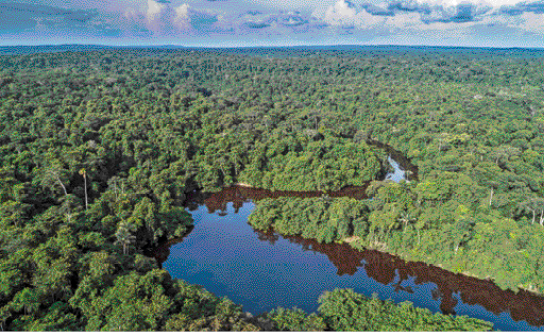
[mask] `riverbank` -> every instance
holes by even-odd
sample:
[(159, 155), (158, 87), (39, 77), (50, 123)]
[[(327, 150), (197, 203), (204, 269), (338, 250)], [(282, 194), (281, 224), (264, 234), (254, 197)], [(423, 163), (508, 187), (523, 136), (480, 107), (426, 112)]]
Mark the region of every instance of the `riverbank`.
[[(451, 272), (486, 280), (492, 280), (503, 288), (515, 291), (523, 290), (539, 296), (544, 295), (537, 287), (524, 285), (519, 283), (514, 284), (510, 284), (510, 280), (500, 280), (494, 275), (487, 270), (483, 273), (468, 267), (458, 259), (454, 259), (437, 261), (428, 255), (424, 255), (420, 254), (416, 255), (412, 253), (397, 249), (391, 250), (392, 243), (388, 241), (380, 240), (381, 246), (369, 246), (373, 249), (376, 249), (388, 254), (392, 254), (409, 261), (433, 264)], [(222, 193), (233, 198), (238, 197), (235, 201), (243, 197), (257, 201), (267, 198), (277, 198), (286, 196), (303, 198), (318, 197), (326, 193), (314, 192), (300, 192), (270, 191), (253, 187), (250, 183), (240, 182), (234, 186), (233, 193), (224, 190)], [(345, 188), (340, 191), (327, 193), (328, 197), (353, 197), (359, 199), (367, 199), (366, 192), (366, 187), (362, 188), (352, 188), (346, 191)], [(361, 248), (363, 241), (362, 237), (352, 237), (347, 238), (348, 243), (355, 248), (363, 250), (367, 249), (368, 245)], [(389, 174), (398, 173), (399, 164), (393, 158), (394, 163), (390, 162), (394, 172)], [(225, 206), (221, 201), (226, 197), (222, 197), (212, 206)], [(399, 152), (390, 148), (398, 159)], [(207, 202), (215, 201), (215, 197), (210, 197)], [(412, 165), (407, 168), (416, 169), (417, 175), (417, 168)], [(409, 162), (405, 157), (402, 164)], [(240, 188), (243, 192), (236, 189), (236, 187)], [(379, 141), (372, 144), (378, 145)], [(387, 145), (381, 145), (383, 149)], [(460, 251), (457, 256), (462, 255)], [(404, 179), (396, 179), (399, 181)]]
[[(401, 225), (403, 231), (396, 231), (391, 232), (397, 237), (386, 240), (380, 239), (381, 247), (373, 248), (384, 254), (391, 255), (410, 264), (421, 264), (429, 266), (437, 274), (443, 273), (475, 279), (470, 283), (492, 283), (494, 292), (505, 289), (512, 291), (508, 296), (518, 295), (527, 298), (537, 297), (537, 301), (542, 301), (542, 294), (534, 288), (525, 286), (519, 283), (513, 284), (508, 283), (511, 278), (507, 280), (497, 280), (496, 273), (489, 269), (482, 273), (466, 267), (466, 265), (460, 264), (457, 258), (464, 253), (463, 248), (453, 256), (446, 259), (439, 260), (435, 257), (423, 254), (413, 255), (415, 249), (399, 250), (395, 244), (400, 245), (405, 239), (401, 241), (398, 236), (411, 235), (417, 241), (418, 234), (410, 234), (411, 230), (404, 231), (406, 227)], [(255, 188), (249, 183), (241, 181), (234, 186), (226, 188), (217, 194), (208, 195), (201, 200), (199, 204), (205, 204), (210, 211), (221, 210), (221, 214), (226, 213), (227, 202), (232, 202), (236, 209), (242, 208), (244, 204), (250, 200), (256, 202), (269, 198), (277, 199), (283, 197), (302, 198), (321, 197), (325, 193), (313, 191), (300, 192), (284, 191), (277, 191)], [(362, 254), (368, 248), (363, 246), (366, 237), (354, 235), (335, 241), (344, 242)], [(339, 191), (327, 193), (328, 197), (355, 197), (350, 194), (357, 192), (363, 194), (355, 199), (366, 199), (366, 186), (349, 193), (345, 192), (339, 195)], [(400, 167), (400, 163), (396, 162), (394, 164), (390, 161), (393, 171)], [(421, 235), (433, 238), (427, 230), (423, 230)], [(290, 220), (280, 216), (278, 220)], [(405, 177), (393, 182), (404, 181)], [(512, 276), (517, 273), (509, 272), (508, 275)], [(396, 217), (388, 219), (396, 221)], [(487, 289), (483, 294), (491, 292)], [(309, 239), (316, 239), (310, 235)], [(447, 249), (443, 254), (448, 254)], [(395, 188), (394, 184), (389, 188)], [(280, 231), (279, 234), (287, 234)], [(519, 312), (518, 317), (523, 316)], [(480, 268), (485, 267), (483, 263)], [(408, 161), (404, 160), (404, 165)], [(451, 299), (452, 303), (456, 301)]]
[(488, 274), (485, 275), (473, 273), (469, 271), (457, 271), (452, 268), (441, 263), (436, 263), (429, 259), (419, 259), (409, 254), (396, 251), (391, 251), (387, 250), (388, 242), (380, 242), (383, 246), (375, 247), (364, 246), (362, 238), (351, 237), (344, 239), (344, 242), (350, 245), (355, 250), (362, 252), (366, 250), (375, 250), (382, 253), (392, 255), (404, 261), (415, 263), (426, 264), (449, 272), (473, 278), (483, 281), (487, 281), (492, 282), (497, 285), (501, 285), (501, 290), (502, 288), (516, 292), (522, 291), (544, 298), (544, 293), (540, 292), (537, 290), (525, 287), (522, 285), (518, 285), (515, 287), (506, 287), (499, 282), (494, 278)]
[[(169, 248), (163, 266), (173, 277), (201, 285), (219, 296), (227, 296), (235, 302), (244, 305), (244, 310), (256, 314), (280, 306), (288, 308), (296, 306), (310, 312), (317, 310), (317, 300), (322, 291), (337, 288), (350, 288), (369, 297), (376, 292), (383, 301), (391, 297), (398, 303), (408, 300), (418, 307), (430, 308), (435, 311), (465, 315), (496, 322), (500, 330), (527, 330), (544, 323), (544, 302), (541, 298), (522, 291), (515, 293), (509, 290), (503, 290), (490, 281), (472, 278), (420, 262), (405, 261), (396, 256), (374, 250), (357, 250), (346, 243), (323, 243), (298, 236), (285, 236), (272, 232), (264, 232), (253, 229), (246, 221), (254, 208), (254, 203), (243, 200), (240, 205), (231, 202), (215, 209), (208, 205), (196, 205), (190, 212), (197, 222), (193, 231), (184, 240)], [(471, 315), (474, 304), (486, 309), (486, 315), (476, 316)], [(505, 326), (505, 315), (500, 313), (511, 315), (512, 322)]]
[[(317, 197), (291, 197), (287, 196), (256, 199), (256, 204), (248, 219), (251, 226), (258, 230), (265, 231), (272, 229), (280, 235), (298, 235), (308, 239), (315, 239), (320, 243), (347, 242), (358, 250), (374, 249), (399, 256), (411, 261), (437, 265), (441, 265), (443, 269), (451, 272), (475, 276), (484, 280), (491, 279), (502, 288), (517, 291), (521, 289), (541, 295), (540, 290), (532, 286), (538, 281), (534, 275), (527, 279), (525, 285), (515, 281), (524, 276), (524, 271), (504, 269), (496, 263), (490, 268), (491, 262), (477, 265), (478, 260), (489, 256), (490, 252), (479, 252), (475, 250), (477, 242), (466, 245), (456, 252), (451, 249), (430, 256), (426, 252), (442, 244), (435, 241), (441, 229), (427, 229), (419, 231), (411, 225), (405, 226), (395, 218), (391, 218), (396, 224), (391, 224), (396, 230), (388, 232), (374, 228), (376, 224), (374, 212), (370, 210), (375, 202), (367, 200), (358, 200), (348, 196), (327, 200)], [(418, 232), (424, 240), (418, 243)], [(509, 258), (510, 262), (516, 259), (513, 253)], [(451, 241), (451, 238), (444, 237), (441, 241)]]

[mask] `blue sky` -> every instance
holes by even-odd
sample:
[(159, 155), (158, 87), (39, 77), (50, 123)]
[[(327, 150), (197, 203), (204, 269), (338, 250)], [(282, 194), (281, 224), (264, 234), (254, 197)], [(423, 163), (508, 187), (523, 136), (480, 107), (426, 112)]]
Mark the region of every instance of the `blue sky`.
[(402, 45), (473, 46), (500, 47), (544, 47), (544, 1), (490, 0), (327, 0), (286, 1), (272, 0), (258, 2), (246, 0), (125, 0), (110, 1), (98, 0), (54, 0), (44, 1), (22, 0), (0, 0), (0, 45), (31, 45), (73, 43), (88, 43), (114, 45), (160, 45), (169, 44), (187, 46), (271, 46), (348, 44), (377, 45), (389, 44)]

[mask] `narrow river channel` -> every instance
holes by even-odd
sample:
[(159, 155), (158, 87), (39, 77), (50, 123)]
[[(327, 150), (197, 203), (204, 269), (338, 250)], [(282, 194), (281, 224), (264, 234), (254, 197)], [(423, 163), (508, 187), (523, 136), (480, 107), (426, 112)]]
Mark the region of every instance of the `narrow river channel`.
[[(390, 299), (395, 302), (410, 301), (417, 307), (427, 308), (434, 312), (463, 315), (480, 318), (494, 323), (494, 329), (505, 330), (544, 330), (544, 298), (524, 291), (516, 293), (502, 290), (491, 282), (457, 274), (421, 263), (406, 262), (394, 256), (372, 250), (356, 251), (346, 244), (323, 244), (297, 237), (285, 237), (277, 234), (257, 232), (246, 222), (254, 207), (254, 202), (265, 197), (292, 196), (314, 196), (320, 193), (286, 193), (239, 187), (232, 187), (215, 194), (196, 198), (188, 208), (194, 219), (194, 229), (185, 237), (176, 243), (168, 243), (156, 251), (157, 259), (172, 276), (204, 287), (219, 296), (226, 296), (236, 303), (243, 305), (244, 310), (256, 315), (280, 306), (290, 308), (295, 306), (309, 312), (317, 311), (319, 294), (338, 288), (350, 288), (367, 296), (375, 294), (381, 299)], [(390, 157), (390, 162), (395, 171), (385, 177), (394, 181), (404, 179), (405, 172), (395, 160)], [(364, 198), (364, 188), (348, 188), (331, 195)]]

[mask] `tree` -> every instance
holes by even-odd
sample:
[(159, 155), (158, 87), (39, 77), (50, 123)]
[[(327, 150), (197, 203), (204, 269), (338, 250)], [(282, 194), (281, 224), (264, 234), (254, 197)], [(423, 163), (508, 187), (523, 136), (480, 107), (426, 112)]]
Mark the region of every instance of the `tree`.
[(403, 231), (403, 233), (406, 229), (406, 226), (411, 222), (416, 220), (416, 219), (411, 217), (410, 213), (406, 211), (402, 211), (398, 220), (404, 224)]
[(87, 186), (87, 180), (86, 171), (84, 168), (79, 171), (79, 174), (83, 176), (84, 180), (84, 184), (85, 198), (85, 211), (89, 210), (88, 209), (88, 203)]
[(53, 181), (58, 183), (61, 187), (65, 196), (67, 197), (68, 195), (66, 187), (62, 181), (61, 178), (61, 174), (65, 171), (58, 168), (52, 167), (51, 167), (45, 170), (47, 176), (46, 179), (50, 179), (50, 181)]
[(540, 213), (539, 220), (540, 225), (544, 226), (544, 198), (534, 198), (534, 197), (528, 199), (524, 201), (519, 205), (521, 209), (525, 212), (531, 213), (532, 215), (532, 221), (530, 221), (534, 224), (536, 217), (537, 213)]
[(126, 254), (128, 253), (128, 247), (135, 242), (136, 238), (132, 233), (135, 231), (133, 225), (123, 221), (119, 225), (117, 231), (115, 235), (117, 239), (116, 244), (121, 244), (123, 247), (123, 253)]
[(29, 315), (33, 313), (37, 312), (40, 307), (41, 301), (41, 295), (37, 289), (25, 288), (23, 290), (16, 294), (13, 300), (13, 306), (15, 310), (22, 310), (25, 315)]

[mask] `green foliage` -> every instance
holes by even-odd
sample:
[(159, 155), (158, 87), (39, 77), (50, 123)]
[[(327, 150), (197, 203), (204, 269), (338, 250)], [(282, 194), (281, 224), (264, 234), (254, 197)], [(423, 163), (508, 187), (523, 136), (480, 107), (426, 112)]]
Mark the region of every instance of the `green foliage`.
[[(493, 280), (503, 287), (522, 287), (542, 293), (544, 286), (544, 191), (544, 75), (542, 54), (482, 50), (458, 51), (391, 51), (387, 55), (373, 50), (345, 51), (267, 51), (269, 56), (250, 56), (244, 51), (118, 50), (1, 56), (0, 116), (0, 328), (24, 330), (131, 329), (254, 329), (239, 307), (202, 290), (170, 280), (142, 255), (161, 241), (183, 236), (193, 221), (182, 207), (187, 195), (196, 189), (213, 190), (239, 182), (277, 190), (331, 190), (381, 179), (387, 167), (385, 152), (365, 142), (380, 141), (404, 153), (418, 168), (418, 178), (409, 183), (371, 182), (368, 192), (372, 199), (361, 203), (350, 199), (321, 199), (260, 201), (250, 220), (260, 230), (272, 226), (284, 234), (300, 234), (326, 243), (354, 236), (361, 238), (352, 245), (373, 247)], [(275, 312), (278, 320), (302, 329), (321, 328), (319, 318), (302, 319), (300, 312)], [(388, 305), (372, 304), (386, 311)], [(353, 326), (339, 321), (334, 326)]]
[(341, 331), (459, 331), (476, 331), (491, 330), (493, 324), (465, 316), (452, 316), (440, 314), (433, 314), (427, 309), (416, 308), (409, 302), (404, 302), (397, 305), (390, 301), (383, 301), (376, 298), (368, 298), (349, 289), (336, 289), (331, 292), (326, 292), (319, 298), (319, 316), (323, 317), (330, 329)]
[(315, 190), (328, 191), (337, 190), (349, 185), (354, 186), (362, 186), (371, 180), (376, 179), (383, 169), (382, 164), (386, 159), (382, 151), (370, 148), (364, 141), (356, 144), (351, 140), (339, 138), (326, 134), (324, 138), (315, 140), (299, 134), (288, 136), (270, 136), (267, 141), (257, 147), (249, 157), (250, 162), (240, 174), (240, 181), (259, 188), (282, 190), (301, 191)]
[(320, 242), (329, 243), (336, 241), (341, 241), (351, 236), (366, 236), (369, 225), (368, 216), (369, 210), (366, 202), (347, 197), (331, 199), (326, 197), (305, 199), (284, 197), (275, 199), (265, 199), (258, 201), (248, 220), (252, 227), (265, 231), (271, 228), (284, 235), (301, 235), (306, 238), (316, 239)]
[(466, 316), (452, 316), (439, 313), (433, 314), (427, 309), (416, 308), (409, 301), (395, 304), (390, 300), (383, 301), (376, 298), (368, 298), (349, 289), (336, 289), (330, 292), (324, 292), (318, 300), (320, 304), (317, 314), (313, 313), (309, 315), (300, 309), (292, 309), (276, 308), (263, 316), (273, 324), (274, 330), (285, 331), (318, 331), (322, 330), (345, 331), (490, 331), (493, 324), (478, 319), (470, 318)]
[(269, 312), (269, 313), (264, 316), (273, 323), (275, 329), (281, 331), (323, 331), (329, 329), (323, 318), (315, 314), (311, 314), (309, 315), (302, 310), (297, 308), (291, 309), (285, 309), (280, 307)]

